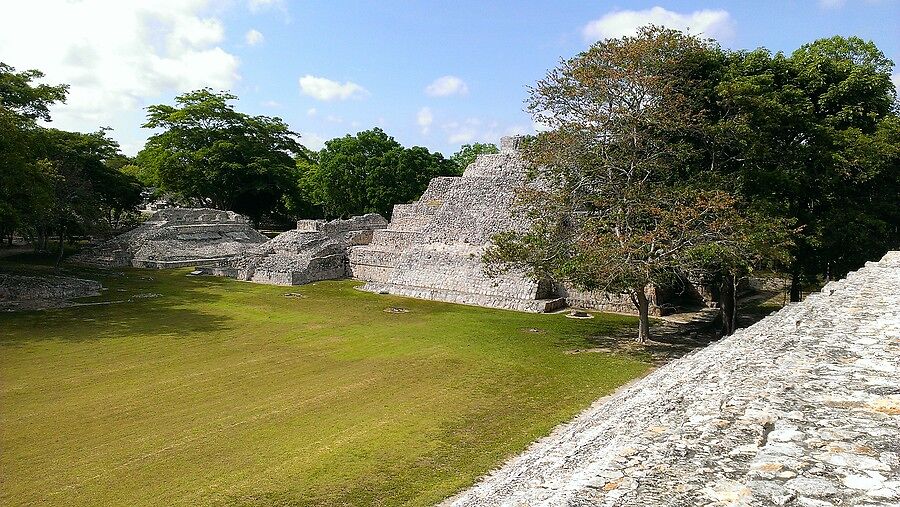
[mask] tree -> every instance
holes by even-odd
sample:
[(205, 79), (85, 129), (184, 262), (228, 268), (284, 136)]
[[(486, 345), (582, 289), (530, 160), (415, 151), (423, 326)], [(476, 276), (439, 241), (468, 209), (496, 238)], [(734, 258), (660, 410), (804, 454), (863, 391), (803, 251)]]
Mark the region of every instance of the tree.
[(549, 124), (552, 130), (538, 134), (525, 148), (525, 157), (534, 168), (533, 182), (518, 198), (531, 227), (526, 233), (501, 233), (485, 257), (489, 269), (522, 268), (533, 278), (550, 278), (586, 289), (628, 294), (639, 313), (638, 341), (650, 338), (648, 287), (669, 284), (699, 251), (717, 245), (728, 249), (740, 239), (743, 202), (725, 190), (709, 167), (711, 143), (705, 140), (713, 77), (724, 65), (724, 56), (715, 44), (676, 31), (646, 26), (635, 36), (602, 41), (553, 70), (532, 89), (526, 106), (533, 116)]
[(40, 216), (40, 210), (47, 205), (47, 198), (51, 182), (43, 167), (37, 163), (36, 151), (42, 131), (35, 120), (50, 121), (49, 108), (53, 103), (65, 100), (67, 85), (37, 85), (33, 83), (44, 76), (39, 70), (17, 71), (12, 67), (0, 61), (0, 238), (6, 237), (11, 243), (13, 232), (27, 227)]
[(215, 93), (208, 88), (176, 96), (176, 106), (160, 104), (149, 107), (145, 128), (164, 129), (151, 137), (138, 156), (138, 165), (157, 175), (162, 188), (186, 198), (210, 202), (213, 206), (246, 214), (257, 224), (262, 217), (273, 212), (282, 204), (284, 195), (292, 190), (292, 176), (295, 170), (294, 156), (303, 150), (297, 141), (298, 137), (279, 117), (252, 116), (236, 111), (229, 102), (238, 97), (226, 92)]
[(323, 208), (325, 217), (343, 217), (373, 212), (389, 217), (394, 204), (409, 202), (419, 197), (433, 177), (456, 175), (456, 165), (438, 153), (432, 153), (422, 147), (405, 148), (379, 128), (329, 140), (318, 154), (316, 167), (304, 169), (311, 198)]
[(465, 144), (461, 146), (460, 150), (453, 154), (450, 159), (457, 167), (460, 175), (470, 164), (474, 162), (478, 155), (483, 154), (495, 154), (500, 152), (497, 146), (491, 143), (476, 143), (470, 144)]
[(58, 240), (58, 264), (62, 257), (65, 239), (79, 233), (85, 233), (97, 230), (102, 223), (107, 227), (117, 224), (122, 214), (134, 209), (140, 201), (141, 186), (137, 180), (110, 167), (110, 162), (121, 157), (118, 143), (109, 138), (105, 130), (86, 134), (45, 128), (40, 149), (40, 159), (52, 183), (51, 202), (45, 227), (56, 232)]
[(873, 44), (854, 37), (835, 37), (806, 44), (788, 57), (763, 50), (735, 54), (717, 90), (722, 113), (720, 125), (732, 154), (720, 167), (734, 175), (738, 192), (750, 201), (763, 202), (779, 216), (795, 223), (790, 255), (781, 268), (791, 275), (791, 301), (799, 300), (803, 282), (838, 277), (866, 261), (876, 258), (900, 242), (900, 216), (895, 201), (900, 188), (900, 174), (897, 170), (900, 147), (894, 89), (890, 79), (892, 64)]

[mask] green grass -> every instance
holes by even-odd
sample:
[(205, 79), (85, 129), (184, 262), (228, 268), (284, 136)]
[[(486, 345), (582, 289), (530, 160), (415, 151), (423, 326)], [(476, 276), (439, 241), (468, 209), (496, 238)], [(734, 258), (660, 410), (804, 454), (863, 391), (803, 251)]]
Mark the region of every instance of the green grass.
[[(186, 271), (127, 270), (101, 279), (109, 290), (92, 301), (125, 299), (149, 292), (163, 296), (109, 305), (88, 306), (40, 312), (0, 314), (0, 505), (428, 505), (456, 492), (601, 396), (648, 370), (647, 364), (632, 358), (599, 353), (565, 354), (567, 350), (589, 346), (587, 337), (635, 325), (631, 317), (603, 315), (591, 320), (493, 310), (363, 293), (350, 281), (326, 282), (300, 287), (274, 287), (206, 277), (185, 277)], [(409, 314), (384, 313), (388, 306), (409, 308)], [(285, 292), (301, 292), (305, 298), (286, 298)]]

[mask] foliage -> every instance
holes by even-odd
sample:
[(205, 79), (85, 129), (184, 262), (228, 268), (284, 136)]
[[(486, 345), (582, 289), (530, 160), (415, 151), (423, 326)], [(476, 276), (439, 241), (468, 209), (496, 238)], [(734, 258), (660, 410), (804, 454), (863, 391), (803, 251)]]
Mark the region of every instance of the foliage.
[(318, 154), (315, 165), (300, 165), (301, 182), (310, 200), (320, 206), (327, 218), (344, 217), (373, 212), (389, 217), (394, 204), (409, 202), (419, 197), (433, 177), (453, 175), (457, 173), (455, 164), (438, 153), (432, 153), (422, 147), (405, 148), (379, 128), (330, 140)]
[(798, 300), (801, 283), (821, 277), (838, 277), (900, 243), (900, 216), (895, 197), (900, 194), (900, 139), (897, 113), (893, 109), (896, 97), (890, 78), (892, 63), (871, 43), (855, 37), (835, 37), (806, 44), (789, 56), (760, 50), (732, 55), (730, 66), (717, 88), (722, 114), (719, 126), (731, 153), (721, 170), (734, 175), (738, 191), (750, 201), (763, 203), (784, 219), (796, 222), (790, 256), (781, 268), (792, 275), (792, 300)]
[(500, 152), (497, 146), (491, 143), (476, 143), (470, 144), (465, 144), (461, 146), (460, 150), (453, 154), (450, 159), (457, 167), (460, 175), (470, 164), (474, 162), (478, 155), (483, 154), (495, 154)]
[(252, 116), (236, 111), (230, 103), (237, 97), (225, 92), (215, 93), (209, 89), (201, 89), (175, 97), (176, 106), (162, 104), (149, 106), (145, 128), (164, 129), (150, 138), (138, 156), (138, 165), (147, 171), (146, 181), (156, 177), (163, 190), (174, 192), (185, 198), (208, 202), (218, 208), (231, 210), (246, 214), (256, 223), (264, 216), (278, 211), (283, 202), (283, 196), (292, 191), (295, 164), (293, 156), (302, 152), (297, 137), (279, 117)]
[(709, 83), (724, 65), (724, 56), (716, 44), (672, 30), (646, 26), (636, 36), (602, 41), (553, 70), (533, 89), (527, 104), (530, 112), (550, 125), (551, 131), (541, 133), (527, 145), (526, 156), (536, 169), (532, 189), (521, 193), (521, 202), (533, 227), (526, 234), (500, 234), (485, 259), (490, 266), (525, 268), (532, 277), (564, 281), (582, 289), (629, 293), (641, 317), (638, 340), (649, 338), (647, 286), (670, 284), (692, 261), (698, 250), (720, 249), (735, 250), (749, 224), (740, 198), (731, 194), (708, 166), (716, 151), (707, 128), (711, 89)]
[(39, 71), (31, 70), (17, 73), (12, 67), (0, 63), (0, 185), (0, 233), (11, 237), (14, 231), (30, 239), (40, 248), (47, 248), (49, 236), (54, 233), (58, 238), (61, 253), (65, 238), (77, 233), (96, 233), (103, 217), (106, 230), (117, 226), (123, 214), (133, 210), (140, 200), (140, 184), (135, 180), (112, 167), (123, 158), (118, 152), (118, 145), (107, 136), (105, 131), (87, 134), (62, 131), (37, 125), (36, 119), (50, 121), (49, 106), (65, 98), (66, 86), (35, 85), (31, 82), (43, 76)]

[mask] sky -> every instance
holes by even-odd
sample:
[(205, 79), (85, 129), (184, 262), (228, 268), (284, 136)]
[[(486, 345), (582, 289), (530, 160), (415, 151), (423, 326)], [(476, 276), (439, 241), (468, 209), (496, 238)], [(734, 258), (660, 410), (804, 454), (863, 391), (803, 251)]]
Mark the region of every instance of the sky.
[[(449, 156), (467, 142), (499, 142), (500, 136), (534, 132), (535, 125), (523, 106), (529, 88), (564, 58), (570, 58), (600, 39), (633, 33), (636, 28), (651, 22), (712, 37), (729, 49), (767, 48), (788, 53), (816, 38), (855, 35), (875, 42), (888, 58), (900, 63), (900, 0), (601, 1), (482, 1), (202, 0), (8, 0), (0, 10), (0, 60), (21, 70), (35, 68), (46, 73), (45, 82), (71, 84), (68, 101), (52, 108), (52, 127), (87, 132), (106, 126), (128, 156), (136, 154), (153, 131), (142, 128), (148, 104), (172, 103), (177, 94), (202, 87), (230, 91), (239, 97), (235, 107), (242, 112), (281, 117), (311, 149), (320, 149), (326, 140), (378, 126), (406, 146), (424, 146)], [(900, 73), (895, 66), (893, 80), (900, 89)]]

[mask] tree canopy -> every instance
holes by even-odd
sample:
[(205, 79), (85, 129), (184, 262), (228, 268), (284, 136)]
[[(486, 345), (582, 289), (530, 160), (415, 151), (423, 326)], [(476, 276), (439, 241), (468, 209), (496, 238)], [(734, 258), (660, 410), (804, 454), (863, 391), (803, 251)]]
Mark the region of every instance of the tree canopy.
[(215, 207), (247, 214), (256, 224), (265, 215), (275, 212), (283, 202), (283, 196), (291, 191), (294, 181), (295, 165), (294, 156), (303, 152), (298, 137), (279, 117), (253, 116), (236, 111), (230, 102), (238, 98), (230, 93), (201, 89), (175, 97), (176, 106), (162, 104), (150, 106), (144, 127), (164, 130), (151, 136), (137, 158), (138, 165), (156, 175), (162, 188), (188, 198), (210, 203)]
[(63, 85), (34, 84), (44, 75), (36, 70), (17, 72), (10, 66), (0, 63), (0, 182), (0, 233), (10, 239), (14, 231), (31, 240), (40, 248), (46, 248), (50, 234), (57, 234), (61, 251), (65, 237), (80, 233), (92, 232), (117, 226), (123, 216), (133, 210), (140, 201), (140, 184), (108, 164), (113, 158), (121, 157), (118, 144), (102, 130), (88, 134), (63, 131), (38, 125), (36, 120), (51, 121), (49, 106), (65, 99), (67, 87)]
[(759, 50), (732, 54), (726, 72), (717, 86), (721, 143), (728, 153), (719, 168), (734, 176), (738, 191), (749, 200), (769, 207), (776, 215), (795, 222), (790, 256), (781, 268), (792, 277), (791, 300), (799, 300), (802, 281), (839, 277), (900, 243), (900, 211), (895, 203), (900, 192), (900, 128), (896, 107), (896, 93), (890, 79), (892, 64), (873, 43), (856, 38), (832, 37), (804, 45), (789, 56)]
[(411, 202), (420, 196), (433, 177), (457, 175), (457, 166), (439, 153), (433, 153), (422, 147), (405, 148), (379, 128), (369, 130), (327, 141), (324, 148), (317, 153), (313, 165), (301, 160), (303, 185), (307, 189), (309, 200), (320, 206), (327, 218), (344, 217), (373, 212), (389, 217), (394, 204)]

